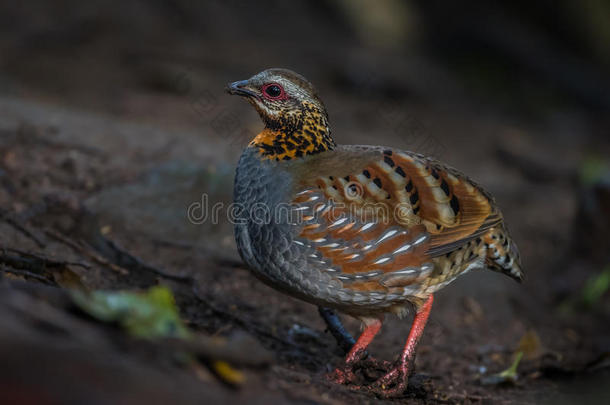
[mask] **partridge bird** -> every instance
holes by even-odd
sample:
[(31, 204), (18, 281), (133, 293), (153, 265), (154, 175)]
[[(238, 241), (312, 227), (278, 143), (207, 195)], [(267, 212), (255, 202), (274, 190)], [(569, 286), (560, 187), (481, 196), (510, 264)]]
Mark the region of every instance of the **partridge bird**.
[(228, 84), (227, 92), (246, 98), (259, 113), (265, 127), (247, 146), (240, 158), (235, 177), (234, 198), (236, 204), (235, 235), (240, 255), (258, 278), (280, 291), (322, 307), (332, 308), (361, 320), (365, 329), (347, 355), (344, 365), (330, 375), (334, 381), (347, 384), (355, 382), (355, 371), (367, 355), (366, 348), (380, 329), (386, 312), (405, 317), (410, 307), (415, 309), (414, 320), (402, 355), (383, 377), (367, 387), (383, 396), (399, 395), (405, 390), (411, 362), (431, 309), (434, 293), (467, 271), (486, 268), (503, 273), (519, 281), (523, 278), (518, 251), (503, 222), (503, 217), (490, 194), (460, 172), (433, 159), (412, 152), (378, 146), (338, 146), (331, 136), (327, 112), (313, 86), (303, 77), (289, 70), (273, 68), (259, 73), (249, 79)]

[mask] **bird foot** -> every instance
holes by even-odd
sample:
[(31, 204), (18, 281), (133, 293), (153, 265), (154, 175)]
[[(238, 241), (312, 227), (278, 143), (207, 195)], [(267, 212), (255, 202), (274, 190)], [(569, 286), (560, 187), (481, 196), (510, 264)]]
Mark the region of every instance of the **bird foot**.
[(371, 356), (367, 356), (366, 358), (353, 363), (347, 363), (342, 367), (337, 368), (331, 373), (327, 375), (327, 379), (338, 384), (355, 384), (359, 379), (355, 372), (356, 370), (361, 369), (366, 377), (370, 375), (365, 371), (387, 371), (391, 366), (391, 362), (376, 359)]
[(408, 383), (409, 371), (408, 366), (402, 363), (399, 363), (383, 376), (367, 388), (371, 391), (382, 398), (388, 398), (400, 396), (406, 391)]
[(349, 384), (353, 384), (357, 379), (357, 377), (353, 371), (352, 367), (346, 365), (345, 367), (336, 368), (334, 371), (326, 376), (327, 380), (335, 383), (344, 385)]

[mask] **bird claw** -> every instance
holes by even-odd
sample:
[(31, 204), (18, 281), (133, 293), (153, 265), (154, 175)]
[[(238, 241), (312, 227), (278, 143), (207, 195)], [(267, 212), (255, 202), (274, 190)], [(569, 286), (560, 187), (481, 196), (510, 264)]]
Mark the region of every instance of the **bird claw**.
[(345, 385), (348, 384), (353, 384), (357, 380), (357, 376), (353, 373), (353, 367), (347, 365), (342, 368), (337, 368), (331, 373), (326, 376), (327, 379), (332, 382)]
[(396, 397), (402, 395), (407, 389), (409, 373), (408, 368), (402, 364), (398, 364), (390, 370), (390, 371), (380, 378), (374, 383), (368, 387), (369, 390), (379, 396), (385, 398)]

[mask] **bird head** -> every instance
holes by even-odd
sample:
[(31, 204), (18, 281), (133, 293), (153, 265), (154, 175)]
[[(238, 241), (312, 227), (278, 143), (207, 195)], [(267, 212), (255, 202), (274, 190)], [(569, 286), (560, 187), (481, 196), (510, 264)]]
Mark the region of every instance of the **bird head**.
[(230, 83), (227, 87), (227, 91), (231, 94), (243, 96), (255, 107), (267, 127), (274, 129), (297, 127), (301, 124), (307, 116), (318, 116), (321, 120), (326, 122), (328, 118), (324, 105), (317, 95), (315, 88), (302, 76), (290, 70), (277, 68), (273, 68), (262, 71), (249, 79)]
[(304, 77), (292, 71), (285, 69), (273, 68), (262, 71), (249, 79), (230, 83), (227, 87), (228, 93), (245, 97), (255, 108), (258, 112), (265, 125), (265, 129), (252, 141), (251, 145), (258, 146), (263, 154), (270, 158), (287, 160), (296, 157), (317, 153), (334, 148), (335, 144), (331, 137), (326, 110), (315, 89)]

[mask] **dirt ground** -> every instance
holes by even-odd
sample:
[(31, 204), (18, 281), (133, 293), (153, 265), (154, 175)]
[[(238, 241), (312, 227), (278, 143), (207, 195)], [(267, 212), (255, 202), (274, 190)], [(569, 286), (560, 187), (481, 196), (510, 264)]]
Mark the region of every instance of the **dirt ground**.
[[(433, 51), (449, 53), (451, 32), (463, 34), (466, 24), (450, 23), (451, 9), (438, 16), (444, 27), (425, 39), (414, 34), (430, 21), (430, 9), (409, 3), (407, 11), (419, 10), (415, 29), (370, 28), (379, 35), (367, 36), (359, 29), (367, 24), (343, 2), (262, 3), (214, 2), (203, 5), (132, 2), (114, 6), (66, 1), (54, 6), (34, 2), (29, 9), (3, 4), (0, 58), (0, 396), (8, 403), (101, 403), (397, 403), (602, 403), (610, 401), (610, 302), (608, 290), (610, 205), (610, 105), (607, 69), (591, 60), (578, 72), (578, 54), (566, 49), (527, 42), (540, 61), (559, 55), (565, 63), (560, 73), (542, 62), (529, 66), (527, 52), (516, 55), (526, 62), (485, 75), (436, 57)], [(216, 221), (199, 209), (231, 201), (233, 170), (242, 148), (262, 125), (247, 102), (223, 94), (224, 85), (272, 66), (289, 67), (304, 74), (315, 83), (330, 113), (333, 135), (338, 143), (387, 145), (433, 155), (477, 179), (496, 197), (521, 254), (527, 280), (521, 285), (495, 272), (476, 272), (464, 276), (437, 294), (432, 314), (418, 350), (416, 369), (404, 398), (386, 401), (327, 382), (324, 375), (340, 364), (343, 355), (313, 307), (268, 288), (251, 276), (238, 257), (225, 210)], [(135, 339), (114, 323), (100, 323), (77, 309), (66, 290), (77, 287), (95, 290), (138, 290), (161, 284), (172, 289), (182, 318), (191, 330), (226, 343), (225, 352), (200, 354), (197, 364), (177, 362), (172, 344)], [(370, 350), (377, 357), (392, 360), (400, 353), (411, 321), (389, 318)], [(231, 384), (211, 370), (216, 355), (244, 374), (243, 384)], [(523, 353), (515, 381), (499, 381), (493, 377), (510, 366), (517, 352)], [(520, 17), (499, 19), (510, 33)], [(358, 322), (344, 317), (347, 328), (357, 335)], [(523, 44), (513, 35), (514, 44), (500, 41), (510, 50)], [(485, 64), (472, 55), (470, 62), (478, 68)], [(402, 8), (401, 3), (388, 1), (386, 6)]]

